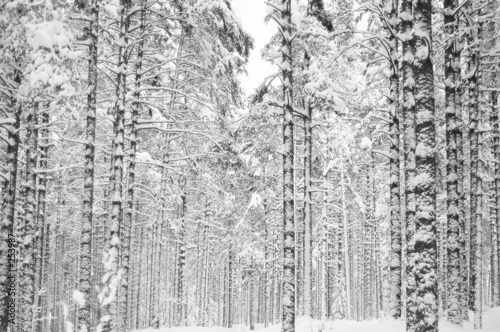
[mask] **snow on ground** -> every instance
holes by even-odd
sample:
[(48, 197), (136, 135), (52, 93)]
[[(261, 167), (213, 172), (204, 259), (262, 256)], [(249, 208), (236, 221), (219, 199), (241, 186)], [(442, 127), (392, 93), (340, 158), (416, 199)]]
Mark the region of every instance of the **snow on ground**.
[[(360, 322), (352, 321), (326, 321), (324, 322), (304, 317), (300, 317), (296, 323), (296, 332), (392, 332), (405, 332), (405, 322), (402, 320), (377, 320)], [(219, 327), (198, 327), (192, 326), (188, 327), (164, 328), (158, 330), (152, 329), (143, 330), (139, 332), (249, 332), (248, 326), (236, 325), (231, 329)], [(483, 312), (483, 332), (500, 332), (500, 307), (497, 308), (487, 309)], [(464, 322), (464, 327), (458, 327), (448, 323), (444, 318), (440, 320), (439, 328), (440, 332), (465, 332), (480, 331), (473, 329), (473, 323), (470, 321)], [(260, 323), (256, 327), (256, 331), (263, 332), (281, 332), (281, 325), (275, 325), (265, 328)], [(469, 317), (473, 318), (472, 312)]]

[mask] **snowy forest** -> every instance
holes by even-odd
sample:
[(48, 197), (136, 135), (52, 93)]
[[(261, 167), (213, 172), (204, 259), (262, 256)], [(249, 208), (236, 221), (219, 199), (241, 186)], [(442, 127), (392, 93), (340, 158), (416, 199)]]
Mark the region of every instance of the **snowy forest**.
[[(500, 0), (0, 0), (0, 332), (242, 332), (256, 330), (267, 332), (375, 332), (500, 331), (500, 130), (499, 126), (500, 58)], [(267, 24), (267, 43), (260, 49), (234, 10), (236, 1), (265, 6), (261, 24)], [(257, 54), (271, 69), (252, 91), (243, 90), (251, 54)]]

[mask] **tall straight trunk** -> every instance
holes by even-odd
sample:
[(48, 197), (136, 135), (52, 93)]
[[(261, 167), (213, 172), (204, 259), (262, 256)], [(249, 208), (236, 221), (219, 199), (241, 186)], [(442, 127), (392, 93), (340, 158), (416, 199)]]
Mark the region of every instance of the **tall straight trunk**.
[(50, 302), (51, 304), (49, 316), (55, 317), (55, 319), (48, 321), (48, 331), (53, 332), (57, 331), (58, 326), (57, 326), (60, 315), (59, 314), (59, 309), (57, 304), (61, 302), (60, 287), (60, 283), (58, 282), (60, 271), (62, 252), (59, 248), (64, 249), (64, 243), (61, 232), (60, 227), (62, 220), (61, 211), (64, 203), (62, 203), (62, 186), (60, 170), (57, 175), (57, 188), (56, 211), (56, 217), (53, 232), (54, 236), (53, 245), (53, 253), (52, 258), (53, 272), (51, 277), (52, 291)]
[[(498, 240), (497, 216), (498, 212), (496, 204), (497, 195), (496, 186), (497, 164), (496, 162), (492, 165), (493, 171), (493, 180), (490, 186), (491, 199), (489, 200), (490, 204), (490, 219), (491, 235), (490, 239), (492, 244), (491, 251), (491, 299), (490, 303), (491, 307), (495, 307), (498, 303), (499, 291), (498, 284), (499, 280), (498, 269), (498, 251), (497, 244), (498, 246), (497, 238)], [(491, 103), (490, 124), (493, 129), (492, 138), (492, 153), (495, 160), (498, 160), (498, 143), (499, 138), (498, 133), (498, 116), (496, 103), (497, 93), (492, 91), (491, 96)]]
[(222, 270), (223, 276), (223, 285), (221, 288), (222, 294), (221, 298), (222, 304), (222, 314), (221, 312), (222, 325), (220, 326), (226, 327), (228, 326), (227, 321), (227, 303), (228, 295), (227, 297), (228, 291), (228, 270), (226, 261), (222, 261), (223, 267), (223, 272)]
[[(35, 264), (35, 283), (34, 322), (34, 332), (40, 332), (42, 328), (42, 321), (39, 319), (42, 313), (42, 304), (40, 291), (43, 285), (43, 272), (45, 260), (45, 238), (49, 235), (46, 232), (46, 220), (45, 216), (46, 208), (46, 193), (47, 179), (46, 174), (41, 173), (39, 176), (37, 213), (37, 234), (35, 238), (35, 255), (36, 259)], [(49, 143), (46, 139), (48, 138), (48, 131), (47, 126), (49, 122), (49, 118), (48, 109), (41, 115), (44, 128), (40, 131), (41, 139), (45, 139), (43, 143), (39, 143), (40, 147), (40, 152), (39, 165), (41, 170), (46, 170), (48, 162), (48, 151)]]
[[(142, 245), (140, 242), (143, 233), (142, 228), (139, 224), (138, 212), (134, 217), (134, 224), (132, 227), (131, 256), (131, 270), (130, 275), (129, 300), (128, 309), (129, 321), (128, 330), (136, 330), (138, 313), (140, 305), (138, 293), (141, 271), (139, 264), (141, 260), (141, 256)], [(135, 208), (139, 210), (139, 203), (137, 198), (134, 203)]]
[(327, 230), (326, 239), (327, 239), (326, 246), (326, 264), (327, 270), (326, 275), (327, 281), (327, 294), (325, 294), (326, 298), (326, 318), (331, 320), (332, 318), (334, 297), (336, 276), (335, 269), (335, 263), (336, 257), (334, 256), (335, 232), (335, 226), (329, 218), (330, 214), (329, 203), (330, 205), (330, 197), (329, 186), (328, 182), (329, 180), (328, 173), (324, 175), (323, 188), (325, 190), (323, 199), (325, 207), (325, 212), (326, 232)]
[(232, 309), (234, 297), (233, 296), (233, 288), (234, 290), (233, 281), (233, 263), (234, 256), (233, 249), (233, 245), (234, 244), (230, 243), (228, 253), (228, 291), (227, 298), (228, 296), (227, 305), (227, 326), (228, 328), (232, 328), (234, 319), (233, 316), (233, 311)]
[(135, 190), (137, 141), (138, 141), (137, 124), (139, 116), (142, 110), (141, 95), (140, 91), (141, 87), (143, 56), (144, 58), (144, 41), (146, 12), (145, 3), (148, 0), (140, 0), (140, 7), (141, 5), (139, 24), (139, 41), (137, 49), (137, 57), (135, 65), (135, 78), (133, 94), (133, 100), (131, 106), (130, 137), (129, 162), (128, 165), (128, 183), (126, 208), (124, 224), (121, 228), (122, 246), (122, 260), (121, 264), (122, 272), (120, 290), (121, 295), (119, 312), (120, 320), (119, 326), (123, 329), (127, 329), (130, 324), (128, 323), (129, 283), (129, 263), (131, 240), (131, 228), (133, 227)]
[(186, 192), (187, 190), (187, 186), (185, 182), (184, 184), (185, 188), (182, 190), (185, 190), (181, 196), (182, 203), (180, 208), (181, 212), (181, 223), (179, 231), (179, 241), (178, 268), (177, 297), (177, 307), (178, 305), (177, 314), (178, 314), (177, 321), (179, 326), (186, 326), (187, 313), (186, 310), (187, 306), (186, 302), (185, 279), (185, 275), (186, 245), (185, 231), (186, 227), (187, 219), (187, 196)]
[(148, 327), (152, 327), (155, 328), (157, 323), (157, 315), (159, 314), (157, 304), (159, 300), (159, 296), (156, 292), (156, 282), (158, 281), (157, 274), (157, 268), (159, 265), (159, 254), (160, 250), (159, 235), (161, 227), (160, 226), (160, 219), (159, 217), (152, 227), (152, 234), (150, 262), (150, 266), (149, 291), (148, 289), (149, 297), (149, 301), (147, 313), (148, 317)]
[(213, 269), (214, 273), (214, 279), (213, 294), (214, 300), (217, 304), (217, 310), (214, 314), (214, 324), (217, 326), (222, 326), (222, 315), (223, 297), (224, 287), (222, 267), (219, 263), (215, 264)]
[[(372, 242), (371, 249), (372, 254), (370, 256), (371, 261), (370, 263), (371, 279), (370, 283), (371, 287), (369, 290), (372, 294), (372, 308), (374, 314), (374, 318), (379, 318), (379, 307), (380, 309), (378, 298), (378, 274), (379, 268), (378, 261), (379, 253), (378, 249), (377, 232), (378, 226), (373, 226), (371, 233)], [(369, 198), (370, 212), (370, 220), (373, 225), (377, 225), (376, 210), (376, 196), (375, 173), (375, 164), (374, 155), (372, 151), (369, 158), (369, 166), (367, 167), (368, 179), (368, 188), (370, 199)]]
[[(11, 97), (9, 106), (11, 110), (10, 116), (11, 125), (7, 127), (8, 137), (6, 168), (8, 178), (2, 191), (3, 197), (1, 230), (0, 235), (0, 304), (1, 308), (0, 321), (0, 331), (5, 332), (14, 326), (19, 323), (19, 314), (16, 318), (15, 310), (11, 303), (15, 303), (15, 292), (10, 291), (16, 285), (16, 262), (19, 258), (18, 243), (19, 239), (15, 238), (14, 228), (15, 218), (15, 208), (17, 189), (16, 191), (17, 180), (19, 141), (20, 115), (21, 108), (14, 97)], [(15, 83), (19, 84), (18, 79)]]
[[(494, 169), (493, 196), (493, 213), (491, 217), (492, 231), (492, 277), (493, 297), (492, 306), (500, 306), (500, 163), (494, 162)], [(498, 122), (499, 118), (498, 114), (499, 110), (498, 101), (499, 92), (492, 92), (492, 109), (491, 122), (493, 126), (493, 143), (492, 148), (495, 161), (500, 160), (500, 131)]]
[(271, 307), (270, 320), (273, 326), (278, 321), (277, 296), (278, 288), (279, 282), (278, 284), (277, 269), (277, 257), (278, 255), (276, 247), (277, 243), (276, 238), (275, 231), (273, 228), (272, 233), (273, 254), (272, 257), (272, 273), (271, 296), (271, 304), (270, 302)]
[(447, 301), (444, 305), (447, 310), (447, 318), (451, 323), (462, 325), (463, 317), (461, 310), (461, 291), (462, 293), (461, 267), (462, 243), (460, 239), (463, 232), (460, 228), (460, 223), (458, 175), (459, 160), (457, 139), (461, 133), (457, 113), (456, 78), (459, 65), (455, 62), (457, 58), (458, 46), (454, 36), (456, 27), (455, 18), (453, 14), (457, 5), (457, 0), (444, 0), (444, 16), (446, 44), (444, 57), (445, 67), (445, 93), (446, 139), (446, 189), (447, 193), (446, 210), (447, 214), (446, 237), (446, 279)]
[(90, 306), (90, 326), (97, 326), (100, 313), (99, 299), (98, 297), (99, 293), (99, 289), (94, 285), (99, 285), (103, 270), (103, 266), (98, 263), (102, 261), (103, 246), (102, 246), (105, 237), (104, 224), (103, 220), (101, 220), (95, 214), (93, 217), (92, 242), (92, 262), (93, 262), (91, 266), (92, 284), (90, 296), (91, 301)]
[(312, 314), (312, 231), (312, 181), (311, 177), (312, 159), (312, 106), (308, 104), (307, 111), (307, 116), (304, 117), (304, 130), (305, 134), (304, 141), (305, 148), (304, 165), (304, 243), (303, 247), (304, 253), (304, 263), (303, 261), (304, 271), (303, 276), (304, 280), (303, 299), (304, 315), (311, 316)]
[(406, 37), (402, 42), (403, 59), (402, 63), (403, 85), (403, 98), (402, 105), (403, 127), (404, 132), (403, 135), (405, 190), (405, 212), (404, 221), (406, 248), (405, 274), (406, 276), (406, 331), (414, 331), (416, 327), (416, 312), (417, 304), (416, 300), (415, 267), (415, 254), (414, 250), (415, 218), (416, 209), (415, 204), (415, 189), (413, 184), (416, 170), (415, 161), (415, 150), (416, 146), (415, 131), (415, 111), (414, 90), (415, 84), (413, 72), (413, 63), (415, 51), (413, 32), (412, 0), (402, 0), (400, 19), (401, 19), (401, 31)]
[[(251, 271), (248, 276), (249, 297), (248, 302), (249, 324), (249, 328), (251, 331), (255, 330), (255, 311), (254, 306), (255, 308), (254, 300), (255, 296), (254, 295), (255, 291), (254, 290), (254, 277), (252, 271)], [(253, 266), (251, 264), (250, 269), (253, 269)]]
[[(197, 251), (196, 260), (196, 267), (195, 271), (196, 285), (195, 290), (196, 288), (195, 297), (196, 295), (195, 304), (198, 309), (199, 308), (201, 307), (200, 302), (201, 304), (201, 286), (202, 282), (201, 269), (201, 251), (200, 234), (201, 224), (202, 223), (198, 222), (196, 228)], [(200, 318), (201, 317), (198, 317), (198, 322)]]
[(343, 242), (342, 249), (344, 256), (344, 263), (345, 289), (346, 294), (345, 299), (346, 299), (345, 316), (346, 320), (350, 320), (352, 316), (351, 313), (351, 275), (350, 271), (349, 242), (349, 232), (347, 212), (346, 203), (345, 186), (344, 179), (344, 166), (342, 157), (341, 155), (340, 162), (340, 180), (341, 184), (342, 204), (342, 211), (343, 233)]
[(416, 300), (418, 306), (416, 310), (417, 323), (415, 327), (416, 332), (430, 331), (438, 331), (438, 299), (437, 274), (437, 245), (436, 214), (436, 167), (437, 163), (435, 119), (434, 90), (434, 76), (432, 62), (432, 7), (431, 0), (421, 0), (416, 3), (414, 8), (415, 50), (414, 68), (415, 88), (415, 106), (416, 120), (415, 127), (416, 147), (415, 151), (416, 169), (416, 174), (414, 179), (416, 204), (415, 242), (414, 250), (418, 257), (415, 266)]
[(203, 230), (203, 240), (204, 244), (203, 251), (202, 276), (202, 280), (203, 284), (201, 288), (201, 301), (200, 305), (201, 319), (201, 326), (207, 326), (208, 324), (209, 315), (207, 306), (208, 296), (208, 282), (209, 274), (208, 276), (209, 268), (209, 263), (208, 259), (209, 253), (209, 225), (208, 214), (206, 214), (206, 223)]
[(361, 301), (362, 311), (361, 315), (363, 320), (369, 320), (373, 315), (371, 301), (371, 292), (373, 291), (373, 287), (371, 284), (371, 260), (372, 262), (371, 251), (372, 241), (371, 234), (372, 222), (371, 218), (369, 190), (370, 181), (369, 170), (369, 165), (366, 165), (366, 195), (365, 199), (368, 204), (366, 211), (363, 212), (361, 229), (363, 242), (361, 250), (362, 250), (362, 257), (360, 263), (362, 272), (361, 277), (362, 297)]
[(326, 304), (326, 319), (333, 319), (332, 312), (333, 314), (333, 300), (335, 288), (335, 281), (336, 277), (335, 270), (334, 258), (333, 254), (334, 242), (335, 237), (334, 236), (333, 227), (329, 222), (327, 225), (327, 253), (326, 260), (327, 268), (326, 279), (327, 285)]
[[(398, 30), (395, 23), (390, 26), (389, 36), (390, 54), (389, 58), (390, 64), (390, 107), (391, 111), (390, 128), (390, 179), (389, 183), (390, 191), (390, 228), (391, 236), (389, 272), (390, 283), (389, 300), (389, 315), (396, 319), (401, 318), (402, 306), (401, 302), (402, 280), (401, 272), (402, 264), (402, 239), (400, 213), (401, 206), (400, 201), (400, 173), (399, 144), (400, 138), (399, 125), (399, 75), (397, 59), (398, 49), (398, 40), (392, 31)], [(397, 22), (398, 0), (392, 0), (392, 4), (390, 12), (390, 22), (396, 22)]]
[(137, 258), (136, 266), (137, 282), (135, 298), (136, 297), (135, 319), (135, 323), (132, 329), (136, 330), (140, 330), (140, 314), (142, 305), (141, 302), (141, 295), (143, 292), (143, 272), (141, 263), (143, 259), (144, 246), (145, 240), (145, 234), (146, 232), (143, 227), (138, 226), (136, 227), (140, 227), (140, 233), (138, 241), (139, 245), (139, 250)]
[(150, 314), (149, 316), (150, 308), (150, 294), (151, 272), (152, 265), (153, 267), (152, 260), (152, 250), (153, 246), (152, 242), (153, 238), (153, 231), (152, 227), (146, 227), (146, 241), (144, 245), (146, 246), (145, 257), (145, 265), (144, 269), (146, 270), (144, 284), (143, 299), (144, 303), (143, 324), (145, 328), (149, 327), (149, 320)]
[(269, 222), (267, 218), (267, 211), (268, 207), (264, 199), (264, 211), (266, 211), (264, 225), (265, 236), (264, 255), (264, 273), (262, 285), (263, 287), (263, 302), (262, 319), (264, 324), (264, 328), (268, 328), (269, 317), (273, 317), (269, 315), (269, 302), (270, 296), (269, 281), (270, 277), (269, 270), (270, 265), (269, 262), (269, 249), (270, 241), (269, 234), (270, 236), (269, 227)]
[(293, 82), (292, 59), (292, 33), (291, 10), (291, 0), (282, 0), (281, 10), (282, 48), (282, 65), (283, 97), (284, 101), (283, 112), (283, 184), (283, 251), (282, 322), (282, 332), (295, 332), (295, 245), (294, 194), (294, 149), (293, 134), (294, 130), (293, 123)]
[[(296, 265), (295, 274), (295, 302), (296, 314), (300, 316), (304, 314), (304, 276), (305, 254), (304, 248), (305, 240), (305, 222), (304, 218), (299, 218), (298, 216), (303, 215), (302, 207), (298, 202), (294, 205), (295, 235), (295, 267)], [(305, 186), (299, 187), (301, 183), (299, 177), (300, 172), (295, 172), (294, 175), (293, 196), (298, 197), (297, 192), (301, 189), (305, 191)], [(298, 131), (294, 131), (293, 136), (293, 152), (296, 157), (299, 146), (299, 144), (295, 144), (299, 141)], [(301, 167), (300, 162), (300, 158), (294, 158), (294, 170)]]
[(318, 311), (319, 313), (317, 318), (323, 320), (323, 321), (327, 319), (327, 317), (328, 285), (327, 278), (328, 280), (328, 260), (327, 262), (328, 254), (327, 252), (328, 248), (328, 244), (327, 240), (328, 234), (328, 228), (326, 214), (327, 216), (327, 209), (326, 205), (327, 201), (327, 192), (324, 195), (324, 211), (322, 223), (322, 233), (321, 246), (319, 262), (318, 266), (321, 270), (319, 277), (320, 282), (317, 286), (319, 301)]
[[(474, 157), (477, 157), (475, 167), (472, 174), (477, 180), (477, 191), (475, 192), (475, 199), (476, 209), (474, 212), (476, 215), (476, 226), (477, 230), (476, 239), (476, 247), (474, 252), (470, 254), (475, 257), (475, 266), (476, 278), (475, 282), (474, 325), (474, 329), (482, 329), (483, 286), (484, 281), (483, 274), (483, 262), (482, 258), (483, 248), (483, 223), (484, 204), (483, 195), (483, 185), (482, 174), (485, 172), (481, 158), (483, 147), (483, 138), (482, 131), (484, 130), (483, 115), (485, 107), (485, 97), (481, 89), (480, 85), (484, 84), (482, 76), (483, 75), (482, 64), (482, 48), (483, 24), (479, 19), (477, 31), (477, 52), (475, 55), (475, 73), (477, 76), (477, 81), (475, 87), (476, 103), (470, 106), (474, 106), (476, 119), (475, 120), (474, 134), (476, 137), (477, 150), (474, 154)], [(478, 16), (481, 16), (483, 11), (479, 10)], [(471, 128), (473, 124), (471, 120)]]
[[(458, 171), (459, 215), (459, 220), (461, 256), (460, 258), (461, 264), (460, 272), (461, 280), (460, 305), (461, 309), (462, 320), (468, 320), (468, 276), (467, 249), (466, 245), (467, 241), (467, 231), (466, 226), (467, 214), (467, 210), (465, 186), (465, 145), (464, 134), (466, 138), (467, 128), (463, 116), (463, 111), (462, 96), (464, 91), (462, 78), (461, 63), (461, 51), (463, 44), (462, 37), (455, 41), (457, 45), (454, 50), (455, 80), (455, 112), (457, 119), (457, 125), (459, 128), (456, 139), (457, 143), (458, 165)], [(459, 16), (455, 17), (455, 31), (459, 30)], [(456, 2), (455, 6), (459, 6)]]
[(150, 312), (151, 327), (155, 328), (159, 328), (160, 318), (159, 320), (160, 310), (160, 287), (161, 261), (161, 253), (162, 227), (165, 217), (165, 212), (166, 206), (165, 202), (167, 175), (167, 171), (166, 167), (169, 160), (169, 145), (168, 138), (163, 152), (162, 169), (162, 174), (160, 186), (160, 195), (162, 203), (158, 215), (158, 219), (155, 224), (153, 260), (151, 290), (151, 296), (152, 306)]
[(35, 172), (37, 165), (38, 125), (37, 120), (38, 102), (33, 102), (35, 103), (26, 105), (29, 110), (27, 115), (26, 142), (26, 177), (23, 194), (25, 199), (24, 204), (24, 214), (22, 218), (21, 243), (22, 241), (21, 256), (20, 285), (19, 289), (21, 293), (20, 312), (21, 326), (23, 331), (31, 331), (33, 324), (34, 287), (35, 279), (34, 267), (35, 255), (34, 240), (36, 229), (36, 186), (37, 176)]
[(90, 5), (89, 26), (86, 31), (89, 42), (89, 49), (87, 93), (86, 141), (85, 150), (85, 166), (84, 179), (83, 206), (80, 248), (80, 264), (78, 273), (79, 279), (79, 291), (84, 300), (79, 304), (78, 317), (78, 327), (81, 332), (90, 331), (91, 325), (91, 284), (92, 278), (91, 274), (92, 268), (92, 239), (93, 217), (94, 185), (95, 147), (96, 125), (97, 95), (98, 73), (97, 75), (98, 57), (98, 31), (99, 1), (95, 0), (91, 0)]
[(374, 304), (374, 308), (377, 318), (379, 318), (381, 314), (382, 304), (382, 299), (381, 280), (380, 282), (381, 276), (381, 267), (379, 263), (380, 261), (379, 237), (378, 232), (377, 231), (374, 234), (374, 253), (373, 257), (374, 257), (373, 261), (374, 261), (373, 267), (374, 271), (374, 298), (375, 296)]
[[(204, 316), (203, 326), (208, 326), (210, 318), (210, 314), (208, 311), (208, 307), (210, 299), (210, 285), (211, 287), (210, 280), (211, 263), (210, 265), (208, 258), (209, 254), (209, 248), (208, 236), (207, 238), (207, 249), (205, 255), (205, 265), (204, 294), (203, 308)], [(183, 297), (187, 298), (186, 293)]]
[[(50, 309), (49, 304), (52, 303), (48, 300), (51, 298), (50, 283), (50, 279), (51, 263), (50, 265), (51, 251), (50, 246), (53, 240), (53, 231), (52, 222), (45, 221), (45, 225), (44, 236), (43, 250), (42, 251), (43, 253), (42, 260), (43, 258), (41, 275), (42, 275), (41, 285), (47, 289), (47, 291), (43, 298), (42, 305), (41, 303), (42, 312), (41, 314), (45, 317), (49, 316)], [(51, 331), (48, 328), (48, 323), (41, 321), (43, 332)], [(47, 156), (48, 154), (49, 145), (46, 140), (45, 144), (47, 144)], [(44, 120), (48, 120), (48, 116)], [(46, 202), (44, 208), (46, 210)], [(45, 167), (49, 167), (46, 164)]]
[[(477, 85), (478, 81), (477, 73), (478, 67), (478, 58), (477, 49), (474, 47), (475, 39), (472, 31), (468, 37), (469, 55), (468, 59), (467, 90), (467, 99), (466, 103), (469, 110), (469, 129), (470, 151), (470, 216), (469, 249), (469, 285), (468, 304), (469, 310), (476, 311), (475, 304), (476, 298), (475, 294), (476, 290), (477, 272), (476, 267), (477, 263), (476, 259), (477, 245), (477, 227), (480, 217), (478, 214), (478, 202), (479, 164), (478, 137), (478, 116), (479, 110)], [(467, 14), (471, 16), (472, 6), (469, 2), (466, 6)]]
[(118, 58), (117, 66), (116, 93), (114, 109), (115, 115), (114, 122), (113, 157), (112, 175), (110, 181), (111, 220), (109, 230), (109, 245), (105, 264), (107, 268), (107, 272), (103, 280), (106, 291), (102, 306), (103, 310), (103, 317), (101, 317), (102, 327), (102, 332), (108, 332), (112, 330), (119, 330), (124, 327), (119, 315), (117, 301), (110, 301), (118, 295), (118, 291), (122, 271), (119, 268), (119, 264), (118, 260), (122, 245), (120, 238), (120, 232), (123, 225), (123, 185), (124, 163), (124, 123), (126, 103), (126, 79), (128, 60), (128, 31), (130, 20), (128, 13), (131, 4), (129, 0), (121, 0), (121, 7), (119, 27)]
[[(345, 293), (343, 285), (344, 280), (343, 275), (343, 259), (342, 253), (343, 249), (342, 242), (343, 233), (341, 225), (342, 225), (342, 218), (339, 214), (339, 218), (337, 218), (336, 224), (333, 229), (332, 239), (334, 244), (333, 252), (333, 256), (336, 262), (334, 264), (335, 284), (334, 299), (333, 306), (334, 310), (332, 313), (333, 319), (345, 319)], [(341, 199), (344, 197), (342, 195)]]

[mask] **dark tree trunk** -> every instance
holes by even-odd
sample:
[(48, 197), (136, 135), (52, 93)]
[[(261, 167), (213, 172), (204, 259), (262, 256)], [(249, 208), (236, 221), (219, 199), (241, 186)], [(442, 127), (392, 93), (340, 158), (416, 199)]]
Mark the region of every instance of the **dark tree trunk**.
[(419, 256), (415, 265), (416, 298), (418, 305), (416, 312), (416, 325), (414, 329), (418, 332), (437, 331), (438, 327), (437, 251), (436, 208), (436, 167), (437, 163), (435, 119), (434, 90), (434, 77), (431, 57), (432, 53), (432, 5), (430, 0), (421, 0), (416, 3), (414, 10), (415, 48), (414, 70), (415, 86), (415, 105), (416, 121), (415, 125), (416, 147), (415, 152), (416, 168), (415, 185), (416, 209), (415, 240), (415, 253)]
[(294, 209), (294, 149), (293, 134), (294, 130), (293, 121), (293, 83), (292, 60), (292, 43), (291, 0), (282, 0), (282, 6), (281, 13), (283, 37), (282, 42), (282, 65), (283, 97), (284, 101), (283, 112), (283, 150), (284, 154), (283, 159), (283, 269), (282, 306), (282, 332), (295, 332), (295, 232)]
[(96, 124), (98, 71), (97, 67), (98, 63), (98, 27), (99, 1), (93, 0), (90, 3), (90, 16), (89, 26), (86, 31), (89, 42), (89, 48), (87, 102), (86, 135), (85, 156), (84, 190), (83, 197), (83, 217), (81, 229), (80, 249), (79, 283), (78, 287), (83, 299), (78, 311), (78, 329), (81, 331), (90, 331), (91, 325), (91, 309), (92, 301), (91, 297), (92, 291), (91, 287), (92, 277), (92, 240), (93, 218), (94, 184), (95, 148)]

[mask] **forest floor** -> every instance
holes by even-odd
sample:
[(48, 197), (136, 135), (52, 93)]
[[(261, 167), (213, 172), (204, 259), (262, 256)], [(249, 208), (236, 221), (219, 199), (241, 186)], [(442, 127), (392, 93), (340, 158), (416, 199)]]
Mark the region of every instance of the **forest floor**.
[[(301, 316), (296, 323), (296, 332), (372, 332), (405, 332), (405, 320), (379, 320), (356, 322), (358, 321), (320, 321)], [(158, 330), (152, 329), (147, 329), (139, 332), (249, 332), (248, 326), (236, 325), (231, 329), (219, 327), (200, 327), (192, 326), (188, 327), (164, 328)], [(500, 307), (496, 308), (486, 308), (483, 312), (483, 332), (500, 332)], [(471, 321), (465, 321), (463, 327), (457, 327), (447, 322), (445, 318), (441, 318), (439, 328), (440, 332), (466, 332), (479, 331), (473, 329), (473, 314), (470, 313)], [(281, 325), (275, 325), (264, 328), (262, 324), (257, 324), (255, 330), (261, 332), (281, 332)]]

